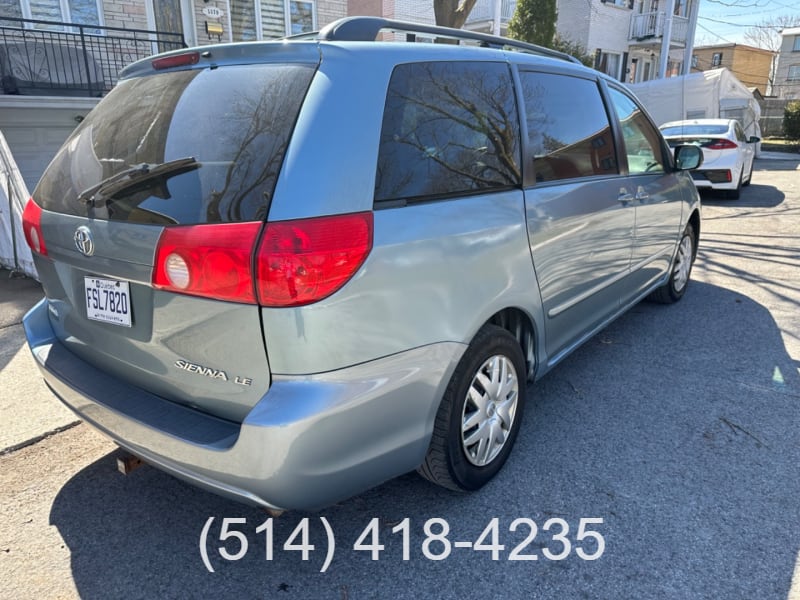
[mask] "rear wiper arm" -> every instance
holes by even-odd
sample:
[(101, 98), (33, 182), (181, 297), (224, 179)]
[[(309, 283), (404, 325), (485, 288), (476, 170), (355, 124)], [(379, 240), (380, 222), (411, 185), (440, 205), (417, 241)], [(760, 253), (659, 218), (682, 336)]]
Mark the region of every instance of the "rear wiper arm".
[(112, 176), (81, 192), (78, 196), (78, 201), (95, 207), (104, 206), (109, 199), (125, 189), (146, 181), (170, 174), (177, 174), (178, 172), (196, 169), (202, 165), (193, 157), (186, 157), (162, 163), (154, 164), (144, 163), (132, 166)]

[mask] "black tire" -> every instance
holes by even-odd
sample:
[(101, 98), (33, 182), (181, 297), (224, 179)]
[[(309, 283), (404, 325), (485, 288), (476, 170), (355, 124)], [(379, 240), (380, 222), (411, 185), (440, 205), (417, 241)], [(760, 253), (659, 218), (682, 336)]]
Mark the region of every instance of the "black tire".
[[(486, 325), (477, 334), (462, 357), (451, 378), (437, 413), (431, 442), (425, 460), (417, 471), (425, 478), (438, 485), (457, 491), (470, 491), (479, 489), (498, 473), (509, 456), (520, 428), (526, 392), (526, 374), (525, 361), (519, 342), (506, 330), (493, 325)], [(475, 383), (474, 395), (484, 390), (484, 398), (491, 396), (478, 379), (479, 372), (485, 377), (487, 365), (494, 360), (492, 365), (507, 366), (507, 376), (498, 375), (499, 379), (509, 383), (509, 393), (502, 392), (503, 402), (489, 402), (483, 412), (469, 393)], [(486, 426), (491, 431), (504, 432), (504, 442), (489, 446), (498, 451), (477, 455), (478, 445), (468, 443), (478, 430), (485, 431)], [(464, 425), (470, 420), (480, 422), (484, 429), (477, 425), (467, 429), (465, 438)], [(516, 379), (516, 393), (512, 408), (511, 404), (512, 378)], [(499, 367), (497, 373), (503, 373)]]
[(750, 185), (751, 184), (752, 176), (754, 165), (754, 158), (752, 163), (751, 161), (751, 167), (749, 173), (748, 179), (742, 183), (742, 187), (745, 187)]
[(735, 200), (740, 198), (741, 190), (743, 184), (742, 179), (743, 181), (743, 168), (742, 168), (736, 189), (726, 191), (726, 198), (730, 199)]
[(696, 255), (697, 245), (697, 240), (692, 224), (688, 223), (679, 243), (671, 269), (670, 277), (666, 284), (657, 289), (649, 296), (650, 300), (666, 304), (675, 303), (683, 297), (690, 282), (691, 270)]

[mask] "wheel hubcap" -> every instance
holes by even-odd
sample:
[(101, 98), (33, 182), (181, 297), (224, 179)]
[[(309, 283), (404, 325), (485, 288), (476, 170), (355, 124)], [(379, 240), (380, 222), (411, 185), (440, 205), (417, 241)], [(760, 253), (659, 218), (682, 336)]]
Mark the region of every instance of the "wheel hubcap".
[(502, 450), (506, 443), (514, 422), (518, 400), (519, 385), (516, 371), (512, 362), (505, 356), (495, 355), (485, 361), (474, 376), (466, 396), (462, 416), (462, 447), (469, 462), (477, 466), (485, 466), (492, 462)]
[(692, 261), (693, 247), (691, 236), (685, 235), (682, 239), (679, 246), (673, 273), (673, 283), (675, 291), (679, 292), (685, 287), (688, 282)]

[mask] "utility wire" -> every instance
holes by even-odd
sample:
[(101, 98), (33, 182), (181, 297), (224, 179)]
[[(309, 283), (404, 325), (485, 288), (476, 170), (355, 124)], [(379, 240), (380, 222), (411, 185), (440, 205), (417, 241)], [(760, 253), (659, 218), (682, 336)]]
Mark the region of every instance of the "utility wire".
[(720, 39), (728, 43), (735, 43), (733, 42), (732, 42), (726, 38), (716, 33), (703, 25), (698, 21), (697, 26), (701, 28), (712, 35), (718, 39)]
[[(748, 28), (767, 29), (776, 29), (779, 28), (773, 25), (751, 24), (746, 24), (734, 23), (729, 21), (725, 21), (703, 16), (700, 16), (697, 18), (712, 22), (731, 26)], [(796, 18), (800, 21), (800, 15)]]

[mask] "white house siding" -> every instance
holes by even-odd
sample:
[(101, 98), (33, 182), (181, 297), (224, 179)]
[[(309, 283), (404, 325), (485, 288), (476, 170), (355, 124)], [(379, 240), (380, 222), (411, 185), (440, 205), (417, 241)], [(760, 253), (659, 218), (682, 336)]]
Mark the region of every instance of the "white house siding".
[(386, 17), (398, 20), (429, 24), (435, 24), (435, 17), (433, 7), (433, 0), (394, 0), (394, 2), (384, 4), (384, 10), (391, 7), (393, 11), (392, 14), (385, 14)]
[(621, 7), (608, 3), (593, 2), (589, 11), (590, 24), (588, 40), (586, 47), (592, 51), (599, 49), (605, 52), (614, 52), (620, 54), (628, 51), (628, 38), (630, 19), (633, 12), (626, 7)]
[(789, 72), (791, 67), (795, 67), (800, 68), (800, 51), (794, 51), (795, 40), (800, 37), (800, 27), (784, 29), (782, 33), (782, 43), (778, 60), (774, 88), (775, 95), (784, 99), (800, 99), (800, 79), (789, 80)]
[(590, 29), (596, 21), (599, 3), (595, 4), (592, 0), (559, 0), (557, 4), (558, 15), (557, 22), (557, 31), (561, 37), (590, 49), (589, 42)]

